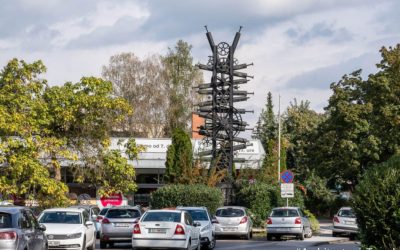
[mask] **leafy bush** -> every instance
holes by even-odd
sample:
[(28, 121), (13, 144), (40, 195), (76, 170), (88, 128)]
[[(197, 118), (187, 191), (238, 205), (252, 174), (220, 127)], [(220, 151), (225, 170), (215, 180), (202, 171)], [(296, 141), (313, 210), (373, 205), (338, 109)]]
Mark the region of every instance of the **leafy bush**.
[(319, 222), (314, 215), (315, 214), (313, 214), (308, 210), (304, 210), (306, 216), (308, 217), (311, 224), (311, 228), (313, 232), (314, 233), (319, 232), (320, 228)]
[(222, 193), (220, 189), (199, 184), (193, 185), (185, 185), (179, 184), (177, 185), (167, 185), (155, 191), (151, 195), (151, 207), (156, 209), (168, 207), (185, 206), (206, 206), (213, 214), (218, 207), (222, 206), (224, 198)]
[(393, 157), (386, 162), (378, 165), (367, 170), (359, 184), (353, 196), (352, 206), (356, 214), (360, 233), (360, 240), (365, 247), (375, 247), (378, 249), (394, 249), (400, 246), (400, 159), (399, 155)]
[[(252, 218), (255, 226), (257, 227), (264, 226), (265, 221), (272, 209), (272, 208), (277, 207), (286, 206), (286, 199), (280, 198), (280, 187), (278, 184), (264, 183), (259, 182), (254, 184), (246, 185), (241, 188), (237, 196), (237, 203), (250, 209), (253, 214)], [(295, 188), (295, 197), (289, 199), (289, 206), (297, 206), (303, 208), (304, 206), (304, 198), (303, 193), (299, 190)]]

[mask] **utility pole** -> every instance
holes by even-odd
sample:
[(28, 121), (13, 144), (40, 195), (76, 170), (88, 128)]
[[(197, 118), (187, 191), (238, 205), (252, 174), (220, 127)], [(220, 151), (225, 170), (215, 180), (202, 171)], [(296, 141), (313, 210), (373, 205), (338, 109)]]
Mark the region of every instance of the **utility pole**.
[(280, 175), (281, 169), (281, 127), (280, 110), (280, 94), (279, 96), (278, 113), (278, 183), (281, 183)]

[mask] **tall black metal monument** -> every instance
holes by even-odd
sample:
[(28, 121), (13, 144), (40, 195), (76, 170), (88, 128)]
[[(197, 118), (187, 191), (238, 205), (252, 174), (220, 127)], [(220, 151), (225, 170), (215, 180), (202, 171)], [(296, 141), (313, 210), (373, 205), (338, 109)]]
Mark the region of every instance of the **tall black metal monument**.
[(205, 124), (199, 127), (199, 134), (204, 136), (203, 143), (209, 149), (198, 153), (199, 156), (211, 162), (211, 167), (216, 167), (219, 169), (228, 169), (229, 174), (232, 174), (233, 166), (234, 162), (243, 162), (245, 159), (235, 158), (235, 151), (245, 149), (248, 143), (248, 139), (238, 137), (239, 133), (246, 130), (247, 123), (242, 120), (241, 114), (253, 111), (247, 111), (243, 109), (238, 109), (234, 107), (234, 103), (246, 101), (250, 92), (239, 90), (240, 85), (247, 83), (253, 77), (239, 71), (253, 64), (239, 63), (234, 56), (241, 34), (241, 26), (238, 32), (237, 32), (231, 45), (225, 42), (215, 43), (211, 33), (206, 28), (206, 34), (212, 53), (207, 64), (197, 64), (200, 69), (212, 72), (211, 82), (197, 86), (199, 95), (207, 95), (208, 100), (198, 104), (197, 114), (201, 117), (205, 118)]

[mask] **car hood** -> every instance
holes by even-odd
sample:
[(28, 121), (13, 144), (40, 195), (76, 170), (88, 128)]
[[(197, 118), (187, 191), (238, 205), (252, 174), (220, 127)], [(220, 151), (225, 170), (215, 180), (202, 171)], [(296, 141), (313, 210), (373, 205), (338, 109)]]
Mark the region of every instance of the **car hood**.
[(83, 226), (84, 225), (76, 224), (66, 224), (48, 223), (41, 223), (46, 226), (46, 231), (44, 232), (48, 235), (50, 234), (63, 235), (72, 234), (80, 232), (82, 232)]

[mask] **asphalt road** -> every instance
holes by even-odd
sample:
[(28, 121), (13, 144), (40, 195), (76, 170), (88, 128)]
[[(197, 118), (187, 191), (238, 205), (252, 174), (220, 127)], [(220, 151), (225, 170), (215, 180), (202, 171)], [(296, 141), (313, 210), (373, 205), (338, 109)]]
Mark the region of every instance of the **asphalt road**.
[[(330, 221), (327, 222), (320, 222), (321, 229), (320, 234), (306, 239), (303, 241), (297, 240), (293, 238), (289, 238), (285, 240), (277, 241), (267, 241), (265, 237), (261, 236), (256, 236), (252, 239), (248, 240), (233, 238), (228, 238), (218, 239), (215, 250), (259, 250), (263, 249), (282, 250), (360, 250), (360, 243), (356, 241), (351, 241), (345, 237), (332, 237), (332, 225)], [(127, 249), (131, 249), (131, 244), (117, 244), (112, 248), (106, 248), (110, 250)], [(97, 242), (96, 249), (99, 249), (99, 242)]]

